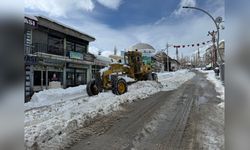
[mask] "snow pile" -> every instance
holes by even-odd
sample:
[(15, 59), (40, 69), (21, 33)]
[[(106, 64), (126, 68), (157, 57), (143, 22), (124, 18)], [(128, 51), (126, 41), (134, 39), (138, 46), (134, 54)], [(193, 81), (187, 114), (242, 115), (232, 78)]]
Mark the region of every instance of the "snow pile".
[(103, 68), (99, 71), (101, 76), (102, 76), (104, 72), (110, 69), (109, 65), (108, 67), (105, 67)]
[(172, 72), (160, 73), (156, 74), (158, 75), (158, 80), (162, 83), (163, 87), (162, 91), (167, 91), (176, 89), (185, 82), (193, 77), (194, 77), (195, 74), (194, 73), (189, 71), (190, 70), (178, 70), (180, 71)]
[(116, 110), (121, 109), (120, 104), (133, 102), (134, 100), (143, 99), (151, 95), (161, 91), (173, 90), (177, 88), (186, 81), (193, 77), (194, 73), (184, 70), (180, 70), (180, 71), (168, 73), (159, 73), (159, 82), (149, 81), (141, 81), (133, 84), (128, 87), (128, 92), (122, 95), (115, 95), (110, 91), (91, 97), (86, 96), (76, 97), (78, 95), (86, 95), (86, 86), (81, 86), (73, 88), (63, 89), (51, 89), (37, 93), (32, 97), (32, 101), (24, 105), (30, 108), (25, 110), (25, 145), (27, 149), (35, 149), (39, 147), (38, 149), (63, 149), (67, 145), (66, 140), (68, 135), (87, 124), (90, 120), (98, 115), (104, 115)]
[(135, 80), (134, 79), (129, 77), (126, 75), (127, 76), (123, 76), (119, 77), (122, 78), (127, 82), (134, 82)]
[(210, 112), (209, 112), (205, 115), (203, 115), (204, 118), (202, 119), (200, 124), (198, 124), (199, 130), (198, 128), (199, 135), (198, 135), (200, 143), (201, 143), (202, 147), (202, 148), (207, 149), (215, 150), (224, 149), (224, 110), (219, 107), (217, 107), (211, 106), (214, 108), (210, 108)]
[(32, 97), (30, 102), (25, 104), (25, 109), (27, 109), (31, 108), (44, 106), (53, 104), (57, 103), (62, 102), (70, 98), (82, 96), (87, 96), (86, 90), (86, 85), (79, 85), (81, 86), (74, 87), (70, 87), (66, 89), (61, 89), (63, 88), (45, 90), (39, 92), (34, 94)]
[[(225, 88), (221, 81), (220, 81), (219, 77), (216, 76), (214, 71), (212, 70), (207, 70), (195, 69), (203, 73), (206, 73), (207, 79), (212, 83), (215, 85), (215, 89), (219, 94), (218, 98), (219, 98), (224, 101), (225, 97)], [(225, 106), (224, 102), (222, 102), (219, 104), (217, 105), (221, 108), (224, 108), (224, 104)]]
[(225, 102), (220, 102), (222, 103), (218, 104), (219, 107), (223, 109), (224, 109), (225, 105)]
[(207, 75), (207, 79), (215, 85), (215, 87), (216, 91), (220, 94), (219, 99), (220, 97), (223, 101), (224, 99), (224, 87), (222, 83), (219, 79), (218, 77), (217, 79), (213, 70), (211, 70), (207, 72), (208, 74)]

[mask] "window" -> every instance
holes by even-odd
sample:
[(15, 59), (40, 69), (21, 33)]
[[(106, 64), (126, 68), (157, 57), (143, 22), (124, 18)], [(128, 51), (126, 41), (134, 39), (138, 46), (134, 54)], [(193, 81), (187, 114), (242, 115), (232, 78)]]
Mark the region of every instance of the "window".
[(66, 44), (67, 50), (68, 51), (75, 51), (81, 53), (86, 53), (87, 51), (87, 46), (82, 44), (80, 44), (73, 42), (67, 41), (67, 46)]
[(76, 49), (74, 49), (78, 52), (82, 53), (86, 53), (86, 46), (78, 44), (76, 44)]
[(87, 69), (76, 69), (75, 72), (75, 84), (77, 85), (86, 84), (87, 82), (86, 83), (87, 77)]
[(74, 80), (75, 80), (74, 76), (75, 72), (74, 74), (74, 69), (67, 69), (67, 86), (69, 87), (70, 86), (74, 86)]
[(64, 54), (63, 45), (63, 39), (51, 36), (48, 36), (48, 53), (59, 55), (63, 55)]
[(73, 69), (67, 69), (67, 85), (68, 87), (73, 86), (75, 86), (85, 84), (87, 83), (87, 69), (75, 69), (71, 68)]
[[(34, 71), (34, 86), (41, 86), (41, 78), (42, 74), (41, 76), (41, 71)], [(46, 74), (44, 70), (43, 73), (43, 85), (46, 85)]]
[(48, 71), (48, 80), (49, 82), (54, 81), (62, 82), (61, 83), (62, 85), (63, 81), (63, 73), (61, 72)]
[(71, 42), (67, 41), (66, 47), (67, 51), (75, 51), (75, 44)]

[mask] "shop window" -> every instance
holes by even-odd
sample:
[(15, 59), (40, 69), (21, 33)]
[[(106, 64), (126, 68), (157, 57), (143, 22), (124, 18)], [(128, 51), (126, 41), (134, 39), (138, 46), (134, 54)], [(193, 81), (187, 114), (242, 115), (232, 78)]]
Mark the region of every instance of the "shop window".
[(67, 85), (68, 87), (73, 86), (75, 86), (85, 84), (87, 83), (87, 70), (85, 69), (75, 69), (71, 68), (73, 69), (67, 69)]
[(36, 86), (41, 85), (41, 71), (34, 71), (34, 85)]
[(86, 84), (87, 82), (87, 70), (85, 69), (76, 69), (76, 74), (75, 75), (76, 79), (75, 77), (76, 81), (76, 85)]
[(66, 77), (67, 82), (67, 86), (74, 86), (74, 79), (75, 81), (74, 74), (74, 69), (67, 69), (67, 74), (66, 72), (67, 78)]
[[(34, 71), (34, 86), (41, 86), (41, 75), (42, 77), (41, 71)], [(46, 75), (44, 70), (43, 73), (43, 85), (46, 85)]]
[(49, 82), (56, 81), (61, 82), (62, 85), (63, 81), (63, 74), (64, 73), (60, 72), (49, 71), (48, 74), (48, 80)]

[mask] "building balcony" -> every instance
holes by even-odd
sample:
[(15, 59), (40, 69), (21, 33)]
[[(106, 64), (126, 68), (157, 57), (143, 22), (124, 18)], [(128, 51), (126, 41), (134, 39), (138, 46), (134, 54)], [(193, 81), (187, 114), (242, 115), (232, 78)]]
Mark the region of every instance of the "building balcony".
[[(64, 50), (63, 48), (60, 49), (56, 47), (45, 44), (39, 43), (35, 43), (31, 45), (25, 44), (24, 50), (25, 56), (31, 54), (32, 56), (32, 54), (39, 57), (51, 59), (55, 59), (71, 63), (86, 64), (93, 64), (94, 62), (95, 57), (92, 55), (88, 53), (82, 53), (74, 51), (65, 51)], [(65, 54), (64, 56), (64, 52), (65, 52)]]
[(38, 52), (50, 54), (62, 56), (64, 56), (64, 49), (60, 47), (52, 45), (50, 45), (42, 43), (35, 43), (31, 46), (33, 46), (31, 53), (34, 54)]
[(44, 53), (49, 54), (55, 55), (64, 56), (64, 50), (63, 48), (59, 48), (55, 46), (41, 43), (36, 43), (32, 44), (24, 44), (24, 53), (25, 55), (30, 54)]

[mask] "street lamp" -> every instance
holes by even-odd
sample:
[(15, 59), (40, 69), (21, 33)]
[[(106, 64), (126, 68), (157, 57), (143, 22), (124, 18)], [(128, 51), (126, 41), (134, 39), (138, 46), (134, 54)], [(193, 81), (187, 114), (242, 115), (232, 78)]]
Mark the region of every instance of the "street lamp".
[(222, 57), (219, 50), (219, 35), (220, 37), (219, 29), (220, 29), (219, 25), (222, 21), (222, 17), (217, 17), (215, 20), (212, 15), (206, 11), (200, 8), (189, 6), (183, 6), (183, 8), (190, 9), (194, 9), (199, 10), (203, 12), (209, 16), (213, 21), (216, 27), (217, 31), (217, 51), (220, 57), (221, 63), (221, 65), (224, 61), (222, 58)]

